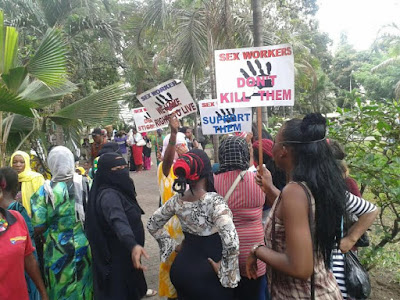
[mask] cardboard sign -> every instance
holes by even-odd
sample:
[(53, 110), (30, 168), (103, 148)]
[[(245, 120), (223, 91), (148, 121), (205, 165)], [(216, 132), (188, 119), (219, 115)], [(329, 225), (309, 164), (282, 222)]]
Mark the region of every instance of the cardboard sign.
[(291, 44), (284, 44), (282, 45), (269, 46), (223, 50), (219, 50), (215, 51), (215, 62), (216, 76), (217, 98), (218, 107), (223, 108), (269, 106), (294, 106), (294, 63), (293, 50)]
[(216, 100), (202, 100), (204, 101), (199, 101), (199, 105), (201, 118), (202, 130), (203, 134), (225, 134), (237, 132), (252, 132), (252, 112), (251, 108), (236, 108), (224, 109), (218, 108)]
[(146, 109), (147, 108), (142, 107), (141, 108), (137, 108), (133, 109), (133, 116), (136, 126), (136, 128), (139, 133), (151, 131), (158, 129), (156, 125), (151, 118)]
[(137, 99), (146, 107), (149, 114), (157, 127), (168, 125), (170, 113), (175, 112), (176, 116), (180, 119), (188, 115), (196, 112), (197, 108), (190, 94), (182, 81), (174, 80), (170, 80), (161, 84), (156, 87), (137, 96)]

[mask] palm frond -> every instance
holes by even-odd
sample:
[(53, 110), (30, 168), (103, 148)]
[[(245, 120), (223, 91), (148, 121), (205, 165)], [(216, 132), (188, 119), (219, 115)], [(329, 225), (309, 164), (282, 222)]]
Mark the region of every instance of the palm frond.
[(371, 72), (375, 72), (383, 70), (389, 67), (390, 66), (394, 65), (395, 63), (400, 62), (400, 56), (396, 56), (398, 57), (393, 57), (386, 60), (371, 69)]
[(58, 29), (49, 29), (46, 33), (38, 49), (27, 65), (28, 72), (33, 76), (50, 86), (55, 86), (60, 85), (65, 82), (67, 69), (66, 54), (66, 46)]
[(18, 33), (14, 27), (4, 26), (4, 18), (3, 13), (4, 12), (0, 11), (0, 74), (8, 74), (9, 70), (14, 67), (15, 62), (17, 57), (18, 43)]
[[(14, 115), (14, 119), (10, 130), (10, 133), (23, 132), (27, 132), (31, 131), (33, 127), (34, 120), (35, 119), (20, 115), (16, 114), (18, 115)], [(11, 117), (11, 115), (4, 120), (4, 122), (8, 121), (6, 120)]]
[(163, 0), (152, 0), (148, 5), (148, 6), (145, 13), (144, 19), (144, 23), (146, 27), (150, 27), (152, 26), (155, 28), (160, 29), (164, 29), (166, 25), (167, 21), (169, 17), (169, 13), (167, 3)]
[(65, 95), (70, 94), (76, 90), (77, 86), (71, 82), (67, 80), (60, 86), (54, 87), (49, 87), (37, 79), (29, 84), (23, 92), (18, 95), (25, 99), (36, 102), (37, 106), (41, 108), (51, 104), (56, 101), (60, 100), (61, 97)]
[(92, 125), (105, 124), (111, 122), (119, 115), (119, 101), (123, 101), (126, 92), (121, 84), (116, 84), (107, 87), (80, 100), (60, 110), (50, 117), (54, 122), (58, 123), (62, 122), (63, 123), (73, 120), (80, 120)]
[(9, 90), (13, 92), (17, 92), (20, 88), (26, 78), (28, 73), (26, 68), (24, 67), (15, 67), (17, 68), (12, 68), (10, 69), (8, 74), (2, 74), (2, 78), (4, 82), (7, 86)]
[(197, 73), (205, 67), (208, 56), (207, 35), (207, 31), (204, 18), (201, 13), (197, 11), (188, 12), (180, 17), (179, 22), (176, 47), (179, 59), (179, 62), (183, 69), (185, 74), (192, 72)]
[(32, 114), (31, 108), (36, 108), (37, 106), (35, 102), (23, 99), (17, 95), (10, 92), (6, 86), (0, 84), (0, 111), (10, 112), (22, 115), (24, 116), (33, 117), (33, 112)]

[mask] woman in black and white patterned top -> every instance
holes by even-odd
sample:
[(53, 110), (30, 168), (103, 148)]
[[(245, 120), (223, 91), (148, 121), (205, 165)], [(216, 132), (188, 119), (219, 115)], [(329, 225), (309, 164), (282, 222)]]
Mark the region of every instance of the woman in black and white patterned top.
[[(239, 249), (239, 239), (232, 218), (232, 213), (223, 198), (215, 192), (209, 159), (204, 151), (197, 149), (193, 149), (177, 160), (174, 165), (174, 174), (178, 177), (175, 181), (173, 188), (178, 193), (156, 211), (149, 220), (147, 226), (148, 230), (159, 243), (161, 255), (161, 260), (168, 258), (173, 251), (178, 252), (170, 271), (171, 280), (177, 291), (179, 299), (204, 300), (223, 300), (233, 299), (233, 288), (237, 286), (240, 280), (238, 259)], [(163, 227), (175, 214), (180, 221), (185, 238), (180, 246), (175, 241)], [(188, 184), (189, 189), (185, 189)]]
[(358, 240), (367, 230), (371, 226), (379, 212), (376, 206), (362, 198), (356, 196), (348, 192), (348, 197), (346, 205), (346, 213), (349, 215), (353, 214), (357, 216), (358, 220), (351, 227), (341, 241), (340, 246), (340, 250), (334, 249), (332, 252), (332, 270), (341, 291), (343, 299), (349, 299), (347, 293), (345, 282), (344, 261), (344, 257), (343, 253), (345, 253), (352, 249)]

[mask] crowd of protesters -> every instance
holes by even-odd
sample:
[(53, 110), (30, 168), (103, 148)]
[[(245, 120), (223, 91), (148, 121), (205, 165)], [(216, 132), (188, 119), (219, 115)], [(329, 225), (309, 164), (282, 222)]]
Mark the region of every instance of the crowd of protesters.
[[(132, 300), (154, 296), (157, 292), (148, 288), (144, 275), (146, 268), (140, 259), (148, 256), (145, 249), (145, 226), (160, 246), (159, 297), (184, 300), (353, 299), (346, 289), (346, 273), (343, 255), (356, 247), (357, 242), (372, 224), (378, 213), (377, 207), (363, 198), (344, 161), (345, 153), (341, 145), (326, 138), (326, 120), (319, 114), (310, 114), (301, 119), (293, 119), (286, 122), (275, 136), (244, 133), (223, 137), (219, 147), (219, 164), (212, 164), (205, 150), (206, 138), (200, 134), (197, 140), (190, 128), (180, 126), (179, 120), (172, 115), (169, 122), (170, 133), (164, 137), (159, 129), (154, 139), (135, 130), (115, 132), (113, 137), (104, 129), (97, 128), (92, 131), (93, 144), (87, 138), (82, 145), (84, 161), (80, 168), (70, 150), (62, 146), (53, 147), (46, 158), (51, 177), (47, 180), (40, 174), (31, 170), (29, 154), (18, 150), (11, 156), (10, 167), (0, 169), (0, 299), (21, 300), (58, 299), (105, 299)], [(129, 171), (141, 172), (152, 168), (151, 153), (153, 144), (157, 163), (157, 179), (160, 195), (160, 205), (144, 226), (141, 219), (144, 213), (137, 199), (137, 192)], [(348, 227), (343, 224), (353, 215), (358, 218)], [(263, 166), (259, 164), (260, 145), (262, 150)]]

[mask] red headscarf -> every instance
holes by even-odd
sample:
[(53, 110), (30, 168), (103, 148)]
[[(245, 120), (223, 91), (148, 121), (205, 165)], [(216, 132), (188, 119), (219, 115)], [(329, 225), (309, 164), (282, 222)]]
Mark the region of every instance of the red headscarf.
[[(272, 149), (274, 144), (274, 142), (268, 139), (262, 139), (262, 149), (263, 153), (268, 155), (268, 156), (272, 158), (273, 157), (272, 153)], [(258, 140), (254, 142), (252, 146), (253, 146), (253, 149), (257, 149), (258, 151), (259, 146), (259, 142)]]

